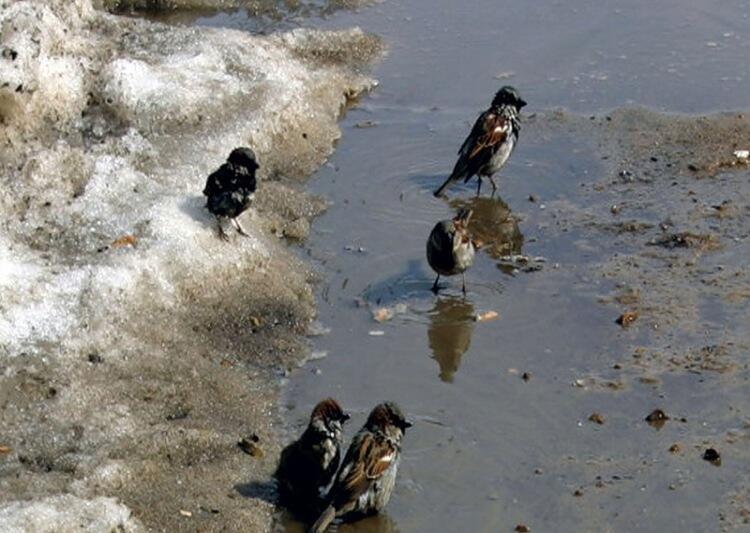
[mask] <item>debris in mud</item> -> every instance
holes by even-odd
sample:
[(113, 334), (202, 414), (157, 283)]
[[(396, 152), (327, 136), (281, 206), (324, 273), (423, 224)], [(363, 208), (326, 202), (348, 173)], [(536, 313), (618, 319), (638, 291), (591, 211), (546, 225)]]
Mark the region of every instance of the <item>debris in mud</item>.
[(96, 353), (92, 353), (88, 355), (88, 362), (92, 364), (100, 364), (104, 362), (103, 358), (100, 354)]
[(675, 443), (670, 446), (668, 451), (673, 454), (676, 454), (681, 452), (681, 446), (678, 444), (680, 443)]
[(192, 517), (192, 512), (186, 510), (182, 510), (182, 508), (179, 512), (180, 515), (187, 517)]
[(12, 450), (13, 449), (9, 447), (4, 445), (0, 445), (0, 456), (8, 455)]
[(644, 420), (651, 426), (657, 429), (661, 429), (666, 423), (669, 418), (667, 414), (661, 409), (654, 409)]
[(366, 120), (364, 121), (356, 122), (355, 127), (359, 129), (365, 129), (372, 128), (378, 126), (378, 122), (370, 120)]
[(385, 335), (385, 331), (381, 330), (372, 330), (367, 333), (371, 336), (383, 336)]
[(179, 407), (165, 417), (167, 421), (173, 421), (182, 420), (188, 417), (190, 413), (190, 409), (183, 407)]
[(636, 311), (628, 311), (619, 316), (615, 322), (624, 328), (626, 328), (633, 324), (637, 319), (639, 317), (639, 313)]
[(681, 356), (674, 356), (669, 359), (669, 364), (694, 372), (709, 371), (711, 372), (724, 373), (732, 372), (736, 367), (736, 363), (732, 361), (729, 356), (730, 352), (730, 345), (724, 344), (703, 346), (699, 349), (690, 351)]
[(532, 531), (531, 530), (527, 525), (523, 524), (518, 524), (515, 528), (514, 532), (519, 533), (529, 533)]
[(582, 488), (577, 488), (573, 493), (574, 496), (577, 497), (582, 497), (584, 494), (584, 492)]
[(482, 313), (479, 313), (474, 316), (474, 320), (477, 322), (484, 322), (494, 320), (499, 318), (499, 314), (495, 311), (490, 310)]
[(588, 418), (588, 420), (599, 425), (603, 425), (605, 423), (605, 419), (603, 415), (597, 412), (593, 412)]
[(614, 297), (614, 301), (622, 305), (634, 305), (640, 301), (640, 292), (636, 289), (627, 287), (622, 289), (620, 293)]
[(702, 458), (706, 461), (711, 463), (715, 466), (721, 466), (721, 457), (719, 453), (716, 449), (712, 448), (708, 448), (703, 452)]
[(245, 453), (253, 457), (257, 458), (261, 458), (265, 455), (259, 444), (260, 440), (257, 434), (254, 433), (247, 437), (243, 437), (236, 445)]
[(660, 246), (668, 249), (681, 248), (698, 248), (704, 250), (714, 250), (719, 247), (718, 236), (710, 234), (698, 234), (690, 232), (682, 232), (678, 233), (667, 234), (650, 240), (646, 244), (652, 246)]

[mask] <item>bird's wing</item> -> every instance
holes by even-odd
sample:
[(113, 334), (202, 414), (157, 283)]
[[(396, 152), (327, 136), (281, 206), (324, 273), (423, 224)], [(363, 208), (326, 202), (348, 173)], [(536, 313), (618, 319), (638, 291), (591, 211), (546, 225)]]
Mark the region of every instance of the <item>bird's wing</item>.
[(497, 146), (506, 139), (510, 128), (510, 124), (508, 120), (500, 114), (492, 113), (487, 113), (482, 124), (482, 134), (478, 137), (469, 154), (469, 159), (477, 158), (481, 154), (488, 155), (487, 160), (495, 150), (493, 148)]
[(341, 508), (347, 503), (353, 501), (366, 491), (374, 481), (378, 480), (391, 465), (397, 456), (397, 450), (394, 445), (384, 438), (379, 438), (369, 432), (364, 434), (352, 444), (353, 449), (349, 449), (345, 463), (350, 467), (342, 472), (343, 476), (338, 479), (335, 488), (335, 502), (337, 508)]
[(511, 126), (506, 118), (491, 109), (486, 111), (479, 116), (470, 133), (459, 150), (459, 158), (456, 163), (450, 178), (452, 180), (464, 179), (466, 181), (474, 175), (489, 161), (499, 145), (506, 139)]

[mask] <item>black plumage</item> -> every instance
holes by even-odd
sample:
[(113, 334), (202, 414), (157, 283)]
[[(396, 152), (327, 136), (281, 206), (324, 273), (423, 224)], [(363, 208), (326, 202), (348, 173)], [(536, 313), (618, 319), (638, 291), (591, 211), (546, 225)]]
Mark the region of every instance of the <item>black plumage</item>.
[(505, 86), (497, 92), (490, 107), (480, 115), (458, 152), (459, 157), (450, 176), (446, 180), (434, 193), (436, 197), (441, 195), (448, 186), (460, 180), (467, 182), (474, 176), (478, 177), (477, 196), (480, 192), (483, 176), (490, 180), (494, 192), (497, 188), (492, 176), (503, 167), (514, 150), (520, 130), (519, 115), (521, 108), (527, 104), (513, 87)]
[(313, 410), (307, 427), (299, 439), (291, 443), (282, 451), (277, 469), (274, 475), (278, 482), (279, 495), (282, 504), (303, 519), (314, 518), (321, 510), (325, 493), (335, 476), (340, 464), (343, 435), (342, 430), (344, 422), (350, 418), (335, 400), (328, 398), (318, 403)]
[(225, 163), (208, 177), (203, 193), (207, 197), (206, 208), (217, 217), (220, 237), (227, 239), (221, 223), (221, 218), (229, 218), (239, 233), (247, 235), (237, 219), (250, 205), (257, 187), (256, 172), (259, 167), (254, 152), (248, 148), (241, 147), (233, 150)]

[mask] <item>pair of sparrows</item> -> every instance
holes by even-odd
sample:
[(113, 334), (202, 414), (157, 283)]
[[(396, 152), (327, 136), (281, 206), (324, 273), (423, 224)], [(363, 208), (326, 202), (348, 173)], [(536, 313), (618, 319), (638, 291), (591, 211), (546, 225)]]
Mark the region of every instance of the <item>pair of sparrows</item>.
[(397, 404), (390, 402), (379, 403), (370, 413), (365, 424), (353, 439), (342, 462), (340, 458), (343, 441), (343, 424), (350, 418), (333, 398), (328, 398), (317, 404), (312, 412), (308, 426), (300, 438), (284, 448), (274, 476), (277, 480), (281, 502), (303, 518), (317, 518), (309, 531), (316, 533), (323, 533), (335, 518), (378, 513), (387, 505), (394, 487), (401, 454), (401, 441), (407, 428), (412, 427)]
[(207, 198), (206, 208), (217, 217), (219, 237), (228, 241), (228, 236), (224, 230), (222, 223), (223, 219), (229, 218), (239, 233), (243, 235), (247, 235), (237, 218), (249, 208), (257, 187), (256, 172), (259, 167), (254, 152), (249, 148), (241, 147), (233, 150), (225, 163), (208, 177), (203, 193)]
[[(526, 103), (512, 86), (504, 86), (496, 94), (489, 108), (480, 115), (458, 152), (459, 157), (450, 176), (433, 194), (440, 197), (448, 186), (462, 179), (467, 182), (476, 175), (478, 181), (477, 196), (480, 192), (483, 178), (489, 178), (494, 193), (497, 188), (493, 176), (504, 166), (514, 149), (519, 135), (520, 128), (519, 113)], [(439, 221), (430, 233), (426, 247), (428, 263), (437, 274), (432, 290), (437, 293), (439, 289), (438, 284), (441, 275), (448, 276), (462, 274), (462, 291), (466, 294), (465, 272), (472, 264), (477, 245), (467, 229), (472, 210), (462, 210), (452, 219)]]

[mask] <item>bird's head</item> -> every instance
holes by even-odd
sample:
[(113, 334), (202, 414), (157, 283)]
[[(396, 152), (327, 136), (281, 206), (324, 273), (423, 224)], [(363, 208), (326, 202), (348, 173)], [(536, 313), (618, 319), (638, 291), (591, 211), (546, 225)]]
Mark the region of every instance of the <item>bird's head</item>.
[(228, 162), (233, 165), (242, 166), (252, 170), (258, 169), (259, 167), (255, 154), (250, 148), (244, 147), (240, 147), (235, 149), (229, 154)]
[(412, 422), (408, 421), (398, 405), (393, 402), (383, 402), (375, 407), (371, 412), (366, 423), (366, 427), (375, 431), (380, 431), (386, 434), (389, 434), (396, 430), (403, 435), (406, 429), (412, 426)]
[(492, 106), (503, 106), (503, 105), (515, 107), (517, 111), (527, 105), (527, 102), (521, 98), (517, 90), (510, 86), (503, 86), (496, 94), (492, 102)]
[(314, 408), (311, 414), (310, 424), (321, 423), (330, 431), (336, 431), (340, 432), (344, 423), (350, 418), (350, 415), (343, 410), (337, 401), (332, 398), (326, 398), (318, 403)]

